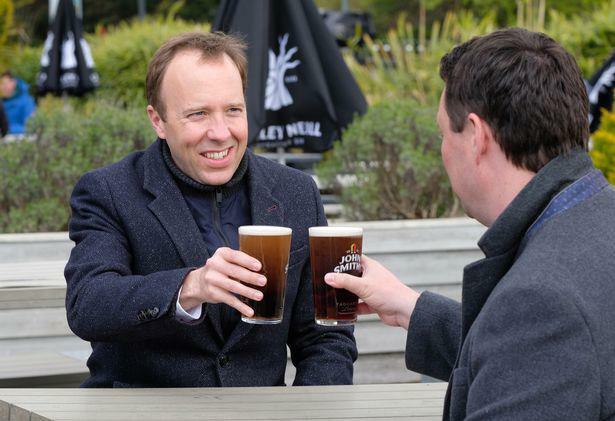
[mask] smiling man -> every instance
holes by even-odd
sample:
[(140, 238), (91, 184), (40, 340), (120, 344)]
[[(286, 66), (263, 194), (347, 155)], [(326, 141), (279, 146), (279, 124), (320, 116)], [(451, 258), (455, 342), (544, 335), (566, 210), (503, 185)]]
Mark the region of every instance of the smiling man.
[[(288, 346), (297, 371), (293, 385), (351, 383), (356, 350), (352, 328), (326, 328), (315, 324), (312, 303), (307, 227), (327, 224), (318, 191), (310, 176), (253, 155), (247, 148), (248, 131), (245, 101), (246, 73), (245, 45), (236, 38), (218, 33), (188, 33), (168, 40), (151, 59), (146, 80), (147, 113), (158, 138), (147, 150), (131, 154), (118, 163), (85, 174), (75, 188), (71, 201), (70, 237), (76, 243), (65, 271), (68, 286), (66, 305), (70, 328), (80, 337), (91, 342), (93, 351), (88, 363), (91, 375), (83, 385), (87, 387), (159, 387), (284, 385)], [(283, 321), (280, 325), (254, 325), (240, 322), (240, 313), (250, 315), (254, 312), (238, 296), (259, 300), (261, 293), (248, 285), (264, 285), (266, 279), (257, 273), (261, 263), (238, 250), (238, 226), (251, 224), (287, 226), (293, 229)]]

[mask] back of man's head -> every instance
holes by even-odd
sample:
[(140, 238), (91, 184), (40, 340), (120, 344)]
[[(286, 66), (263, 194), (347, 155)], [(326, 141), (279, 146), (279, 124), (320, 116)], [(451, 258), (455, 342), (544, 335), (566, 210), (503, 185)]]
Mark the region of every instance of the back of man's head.
[(148, 104), (153, 106), (162, 118), (165, 119), (165, 108), (161, 96), (162, 83), (167, 67), (174, 57), (181, 51), (194, 50), (200, 52), (203, 60), (220, 59), (225, 53), (234, 62), (241, 76), (244, 93), (247, 85), (247, 59), (245, 54), (246, 44), (239, 38), (219, 32), (210, 33), (202, 32), (190, 32), (178, 35), (166, 41), (156, 52), (149, 63), (146, 79), (146, 93)]
[(518, 167), (536, 172), (556, 156), (570, 152), (575, 146), (586, 149), (589, 136), (588, 117), (588, 99), (580, 70), (573, 57), (561, 46), (545, 34), (515, 28), (497, 31), (485, 36), (474, 38), (456, 47), (441, 59), (440, 75), (445, 82), (445, 107), (451, 121), (451, 130), (461, 132), (471, 111), (487, 122), (492, 129), (497, 142), (509, 161)]

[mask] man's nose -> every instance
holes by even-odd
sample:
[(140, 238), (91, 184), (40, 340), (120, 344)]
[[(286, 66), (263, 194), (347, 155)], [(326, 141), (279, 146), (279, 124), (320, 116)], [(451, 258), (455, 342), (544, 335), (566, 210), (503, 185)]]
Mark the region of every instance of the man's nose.
[(218, 140), (223, 141), (228, 139), (231, 137), (231, 133), (228, 127), (228, 125), (224, 118), (218, 117), (212, 119), (208, 128), (206, 132), (207, 137), (211, 140)]

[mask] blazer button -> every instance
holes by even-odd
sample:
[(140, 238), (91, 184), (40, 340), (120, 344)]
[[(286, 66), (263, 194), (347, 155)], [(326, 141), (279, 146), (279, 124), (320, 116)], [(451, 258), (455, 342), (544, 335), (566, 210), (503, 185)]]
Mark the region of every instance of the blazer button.
[(223, 355), (219, 357), (218, 361), (220, 366), (223, 367), (227, 365), (230, 361), (230, 357), (226, 356), (227, 355)]
[(150, 310), (150, 314), (155, 317), (159, 312), (159, 308), (157, 307), (155, 307)]

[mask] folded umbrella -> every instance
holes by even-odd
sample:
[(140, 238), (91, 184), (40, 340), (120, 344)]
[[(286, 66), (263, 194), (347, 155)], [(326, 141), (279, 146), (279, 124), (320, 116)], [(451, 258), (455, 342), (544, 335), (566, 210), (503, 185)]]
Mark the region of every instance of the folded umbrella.
[(99, 83), (99, 76), (95, 69), (89, 46), (83, 37), (82, 20), (77, 17), (74, 5), (72, 0), (59, 0), (57, 6), (52, 23), (45, 42), (41, 59), (41, 69), (37, 77), (37, 92), (42, 95), (49, 92), (57, 95), (64, 92), (74, 95), (81, 95), (96, 88)]
[(321, 152), (331, 148), (333, 140), (341, 138), (341, 130), (351, 122), (355, 114), (363, 114), (367, 108), (365, 99), (344, 61), (334, 38), (329, 32), (312, 0), (223, 0), (219, 6), (212, 30), (240, 35), (248, 43), (248, 81), (246, 97), (248, 115), (250, 144), (268, 147), (299, 147), (306, 151)]

